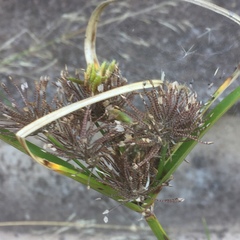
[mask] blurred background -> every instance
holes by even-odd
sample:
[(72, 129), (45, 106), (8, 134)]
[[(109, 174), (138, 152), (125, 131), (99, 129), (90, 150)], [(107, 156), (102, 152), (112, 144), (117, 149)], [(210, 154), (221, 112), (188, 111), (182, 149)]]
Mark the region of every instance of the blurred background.
[[(122, 72), (129, 82), (133, 82), (149, 79), (160, 79), (163, 71), (169, 81), (177, 81), (191, 86), (198, 94), (200, 100), (206, 101), (222, 82), (233, 72), (240, 60), (240, 26), (226, 18), (211, 11), (186, 2), (154, 0), (147, 1), (129, 0), (115, 3), (108, 6), (100, 19), (97, 37), (97, 53), (100, 61), (116, 59)], [(98, 193), (40, 166), (28, 157), (2, 142), (0, 146), (0, 221), (76, 221), (87, 224), (85, 228), (68, 227), (56, 228), (22, 227), (0, 228), (0, 239), (103, 239), (107, 236), (110, 240), (119, 239), (154, 239), (146, 228), (133, 233), (128, 227), (133, 224), (141, 227), (145, 226), (140, 215), (131, 213), (123, 206), (117, 207), (109, 213), (109, 223), (104, 225), (102, 212), (119, 204), (103, 197)], [(213, 128), (205, 137), (206, 141), (215, 141), (211, 146), (199, 144), (189, 156), (176, 173), (172, 182), (173, 187), (166, 189), (159, 195), (159, 199), (181, 197), (186, 200), (182, 203), (155, 203), (156, 214), (173, 239), (206, 239), (202, 219), (205, 219), (212, 235), (212, 239), (240, 239), (240, 209), (238, 205), (240, 201), (239, 172), (240, 167), (239, 138), (240, 134), (239, 121), (240, 108), (238, 103)], [(9, 86), (8, 75), (18, 83), (28, 82), (30, 86), (42, 76), (49, 76), (52, 82), (58, 79), (61, 70), (67, 66), (71, 73), (86, 67), (84, 56), (84, 35), (87, 23), (91, 13), (100, 1), (92, 0), (51, 0), (47, 1), (33, 0), (0, 0), (0, 81)], [(240, 15), (240, 2), (236, 0), (215, 0), (214, 3)], [(232, 87), (239, 85), (240, 79)]]

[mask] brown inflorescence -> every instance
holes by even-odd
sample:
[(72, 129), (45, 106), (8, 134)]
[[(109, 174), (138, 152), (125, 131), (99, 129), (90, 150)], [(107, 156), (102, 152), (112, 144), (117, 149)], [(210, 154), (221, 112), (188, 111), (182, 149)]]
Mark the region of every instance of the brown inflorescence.
[[(196, 94), (187, 87), (176, 82), (170, 83), (166, 81), (158, 88), (153, 85), (151, 89), (145, 89), (143, 85), (143, 91), (115, 97), (78, 110), (59, 119), (39, 130), (35, 135), (41, 133), (41, 138), (45, 143), (45, 147), (57, 155), (63, 157), (68, 161), (78, 161), (83, 167), (80, 171), (90, 172), (89, 177), (93, 177), (98, 181), (112, 187), (118, 191), (119, 201), (129, 201), (141, 204), (148, 198), (150, 193), (159, 192), (168, 182), (159, 185), (158, 172), (159, 164), (170, 157), (172, 149), (176, 143), (190, 139), (198, 141), (198, 131), (202, 128), (203, 122), (201, 111), (201, 105), (197, 98)], [(22, 102), (21, 108), (6, 86), (2, 84), (3, 89), (7, 96), (7, 102), (2, 100), (0, 104), (1, 110), (5, 117), (12, 121), (3, 128), (14, 128), (18, 130), (39, 118), (55, 110), (94, 95), (126, 84), (126, 80), (121, 75), (117, 66), (113, 69), (111, 64), (112, 71), (106, 75), (96, 83), (91, 84), (86, 79), (82, 81), (79, 77), (71, 78), (67, 70), (63, 71), (59, 79), (53, 84), (56, 88), (56, 92), (49, 102), (47, 98), (48, 78), (43, 78), (35, 84), (35, 93), (32, 101), (27, 94), (27, 83), (19, 87), (14, 83), (16, 91), (20, 94)], [(142, 101), (144, 108), (140, 108), (134, 103)], [(164, 148), (166, 152), (164, 159), (161, 154)]]

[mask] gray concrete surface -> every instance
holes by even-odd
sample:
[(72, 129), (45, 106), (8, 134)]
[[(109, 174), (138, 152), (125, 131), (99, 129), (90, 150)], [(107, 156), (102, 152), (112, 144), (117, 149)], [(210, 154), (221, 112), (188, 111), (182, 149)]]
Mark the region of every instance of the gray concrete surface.
[[(0, 236), (9, 236), (9, 239), (24, 239), (26, 232), (30, 233), (31, 239), (74, 239), (83, 234), (84, 238), (79, 239), (103, 239), (107, 236), (111, 239), (121, 239), (120, 236), (129, 236), (129, 239), (150, 239), (151, 234), (146, 229), (136, 234), (129, 231), (114, 231), (111, 225), (126, 226), (133, 224), (140, 226), (144, 225), (144, 221), (139, 221), (141, 216), (128, 212), (126, 208), (119, 206), (109, 214), (110, 229), (104, 230), (105, 226), (98, 228), (98, 224), (103, 224), (103, 217), (102, 212), (106, 209), (118, 205), (113, 201), (104, 198), (100, 201), (94, 200), (101, 196), (97, 193), (73, 181), (48, 170), (34, 162), (28, 157), (10, 147), (4, 143), (0, 145), (1, 160), (0, 173), (1, 178), (0, 199), (0, 222), (25, 220), (30, 221), (67, 221), (72, 214), (73, 221), (86, 221), (93, 220), (97, 227), (92, 229), (65, 228), (69, 231), (61, 235), (57, 234), (62, 228), (55, 229), (48, 227), (44, 235), (39, 236), (39, 227), (19, 227), (11, 228), (9, 233), (0, 232)], [(188, 158), (189, 163), (183, 163), (176, 173), (172, 188), (168, 188), (158, 197), (162, 199), (170, 197), (182, 197), (186, 200), (182, 203), (168, 204), (156, 202), (155, 210), (158, 217), (173, 239), (206, 239), (201, 218), (205, 218), (213, 239), (233, 239), (240, 234), (240, 208), (238, 207), (240, 199), (240, 189), (237, 183), (240, 181), (238, 172), (240, 167), (239, 136), (240, 136), (239, 117), (225, 116), (211, 130), (204, 139), (215, 141), (213, 145), (198, 144)], [(150, 234), (148, 238), (140, 238), (146, 234)], [(1, 228), (6, 232), (10, 228)], [(73, 231), (75, 235), (71, 235)]]
[[(191, 81), (201, 100), (206, 100), (224, 79), (232, 73), (240, 59), (240, 27), (223, 17), (187, 3), (180, 4), (177, 8), (170, 6), (165, 9), (159, 8), (149, 11), (148, 7), (155, 6), (164, 1), (156, 0), (144, 1), (130, 0), (109, 6), (101, 21), (106, 25), (99, 27), (97, 49), (100, 61), (116, 59), (124, 75), (131, 82), (143, 79), (160, 78), (162, 69), (166, 74), (166, 78), (172, 81), (178, 80), (188, 85)], [(121, 227), (133, 224), (140, 226), (144, 223), (139, 220), (141, 216), (131, 213), (123, 207), (118, 207), (109, 214), (109, 230), (103, 227), (97, 228), (98, 224), (103, 224), (103, 211), (117, 205), (114, 201), (104, 198), (100, 201), (95, 200), (100, 195), (73, 181), (48, 170), (34, 162), (28, 157), (1, 142), (0, 149), (0, 221), (82, 221), (86, 223), (92, 220), (96, 226), (90, 229), (68, 228), (18, 227), (0, 227), (0, 240), (25, 239), (60, 239), (107, 239), (111, 240), (130, 239), (154, 239), (147, 229), (134, 233), (124, 230), (113, 230), (112, 225)], [(180, 204), (172, 204), (156, 203), (156, 214), (173, 239), (206, 239), (201, 218), (205, 218), (211, 233), (211, 239), (239, 239), (240, 227), (240, 200), (239, 173), (240, 165), (239, 138), (240, 134), (239, 121), (239, 107), (235, 106), (229, 115), (224, 117), (204, 139), (215, 142), (211, 147), (200, 143), (188, 158), (189, 164), (185, 163), (176, 171), (173, 187), (165, 190), (158, 198), (182, 197), (186, 200)], [(98, 1), (70, 0), (51, 0), (47, 1), (33, 0), (0, 0), (0, 72), (1, 82), (8, 84), (7, 76), (11, 74), (18, 83), (28, 81), (30, 85), (42, 75), (48, 75), (53, 79), (57, 78), (61, 69), (67, 64), (70, 71), (85, 67), (83, 52), (84, 32), (87, 20)], [(240, 14), (240, 2), (236, 0), (217, 0), (213, 2)], [(124, 19), (120, 18), (128, 11), (130, 15)], [(119, 20), (107, 22), (115, 17)], [(207, 88), (213, 82), (213, 88)], [(63, 36), (72, 36), (67, 39)], [(240, 85), (238, 80), (235, 85)], [(138, 13), (134, 18), (134, 13)]]

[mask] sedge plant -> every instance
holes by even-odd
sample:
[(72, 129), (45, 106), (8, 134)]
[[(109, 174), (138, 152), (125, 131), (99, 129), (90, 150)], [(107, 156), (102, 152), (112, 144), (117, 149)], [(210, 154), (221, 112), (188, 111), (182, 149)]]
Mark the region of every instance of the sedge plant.
[[(131, 84), (124, 78), (115, 60), (99, 63), (95, 50), (97, 25), (101, 14), (104, 8), (114, 1), (106, 1), (97, 6), (91, 16), (86, 31), (84, 49), (87, 66), (83, 74), (72, 74), (68, 72), (67, 68), (62, 71), (58, 80), (51, 83), (48, 78), (42, 78), (35, 83), (34, 96), (30, 96), (27, 82), (18, 86), (11, 78), (9, 79), (16, 90), (14, 94), (2, 82), (1, 87), (5, 96), (0, 102), (1, 112), (7, 120), (0, 128), (0, 138), (31, 157), (40, 164), (50, 169), (75, 180), (98, 192), (119, 202), (131, 210), (142, 214), (157, 239), (169, 239), (154, 213), (154, 202), (163, 188), (168, 187), (173, 174), (189, 153), (197, 143), (211, 144), (211, 142), (201, 142), (201, 138), (224, 113), (240, 99), (240, 87), (237, 87), (213, 108), (209, 110), (213, 103), (240, 75), (240, 64), (236, 69), (223, 83), (206, 103), (201, 103), (197, 97), (197, 93), (188, 87), (177, 82), (169, 82), (164, 79), (159, 79), (146, 80)], [(204, 1), (192, 1), (187, 1), (213, 10), (227, 17), (226, 10)], [(30, 136), (38, 137), (43, 143), (43, 149), (27, 140)], [(48, 95), (48, 85), (52, 83), (55, 88), (55, 94)], [(231, 13), (231, 18), (239, 25), (239, 17)], [(167, 200), (174, 202), (182, 202), (181, 198)], [(16, 101), (16, 93), (20, 96), (22, 102)], [(135, 103), (142, 102), (143, 109)], [(107, 223), (107, 209), (104, 219)]]

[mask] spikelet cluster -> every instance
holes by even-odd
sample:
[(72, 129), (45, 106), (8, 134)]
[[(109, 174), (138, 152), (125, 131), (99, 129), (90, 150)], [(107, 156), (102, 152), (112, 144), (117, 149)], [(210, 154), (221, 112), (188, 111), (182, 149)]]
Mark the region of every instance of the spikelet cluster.
[[(159, 192), (168, 182), (160, 185), (157, 177), (160, 164), (164, 166), (164, 161), (170, 157), (171, 150), (176, 143), (190, 139), (198, 140), (198, 131), (202, 126), (201, 105), (197, 98), (196, 94), (187, 87), (176, 82), (171, 83), (166, 81), (158, 88), (153, 85), (151, 89), (145, 89), (143, 85), (143, 91), (117, 96), (78, 110), (59, 119), (39, 130), (34, 135), (41, 134), (41, 138), (45, 143), (45, 148), (64, 158), (69, 162), (72, 161), (83, 167), (79, 171), (90, 173), (89, 176), (117, 190), (120, 201), (143, 203), (151, 193)], [(52, 83), (55, 88), (55, 94), (48, 96), (47, 88), (49, 84), (49, 79), (43, 78), (35, 84), (34, 97), (28, 97), (28, 87), (26, 83), (19, 86), (11, 80), (13, 86), (20, 96), (22, 103), (18, 102), (10, 92), (6, 85), (2, 84), (2, 89), (5, 94), (5, 99), (0, 102), (1, 113), (10, 121), (2, 127), (18, 130), (37, 119), (57, 109), (98, 94), (127, 84), (126, 80), (122, 75), (117, 65), (114, 61), (110, 63), (104, 62), (98, 69), (93, 65), (89, 65), (82, 78), (78, 75), (72, 77), (67, 70), (62, 71), (59, 79)], [(135, 102), (142, 102), (143, 108), (138, 107)], [(164, 160), (162, 156), (163, 149), (166, 153)]]

